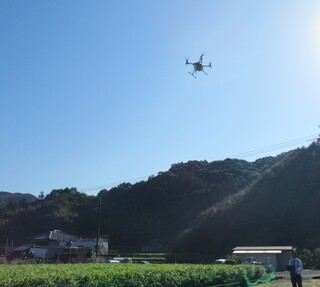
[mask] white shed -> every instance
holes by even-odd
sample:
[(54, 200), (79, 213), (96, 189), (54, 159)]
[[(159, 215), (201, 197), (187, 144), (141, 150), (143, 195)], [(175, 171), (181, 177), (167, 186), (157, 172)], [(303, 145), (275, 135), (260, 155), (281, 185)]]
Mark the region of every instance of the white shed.
[(242, 262), (246, 262), (247, 258), (254, 258), (255, 261), (261, 262), (264, 264), (272, 264), (277, 271), (282, 271), (286, 270), (289, 261), (291, 257), (290, 253), (293, 249), (293, 246), (241, 246), (233, 248), (233, 254), (238, 256)]

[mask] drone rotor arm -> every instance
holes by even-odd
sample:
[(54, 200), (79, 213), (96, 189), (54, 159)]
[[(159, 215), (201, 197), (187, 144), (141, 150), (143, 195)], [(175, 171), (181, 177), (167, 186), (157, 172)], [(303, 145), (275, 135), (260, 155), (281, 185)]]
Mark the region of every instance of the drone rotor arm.
[(189, 61), (187, 57), (185, 57), (186, 62), (184, 63), (187, 65), (194, 65), (197, 63), (189, 62)]
[(204, 67), (212, 67), (211, 63), (207, 64), (209, 65), (201, 65)]

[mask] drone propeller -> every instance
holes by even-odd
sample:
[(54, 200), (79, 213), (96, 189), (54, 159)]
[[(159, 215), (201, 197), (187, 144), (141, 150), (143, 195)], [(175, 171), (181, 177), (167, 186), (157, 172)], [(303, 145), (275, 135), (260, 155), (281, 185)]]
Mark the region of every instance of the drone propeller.
[(186, 65), (188, 65), (189, 64), (188, 59), (189, 58), (185, 58), (186, 60)]
[(211, 62), (210, 61), (209, 66), (211, 69), (212, 67)]
[(202, 53), (199, 58), (199, 61), (197, 62), (202, 63), (203, 59), (204, 53)]

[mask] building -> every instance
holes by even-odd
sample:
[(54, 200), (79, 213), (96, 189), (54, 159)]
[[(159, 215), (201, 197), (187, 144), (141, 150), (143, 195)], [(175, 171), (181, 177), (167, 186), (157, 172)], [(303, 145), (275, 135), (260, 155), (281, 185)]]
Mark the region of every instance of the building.
[(33, 256), (40, 259), (45, 262), (59, 262), (74, 263), (85, 262), (97, 251), (100, 256), (106, 256), (108, 253), (108, 239), (98, 239), (98, 248), (96, 251), (96, 239), (82, 239), (64, 232), (60, 230), (53, 230), (29, 238), (28, 240), (30, 245), (29, 252)]
[(293, 246), (241, 246), (233, 248), (233, 254), (240, 258), (241, 262), (245, 263), (247, 261), (255, 261), (267, 265), (272, 264), (277, 271), (282, 271), (286, 270), (289, 261), (291, 257), (290, 252), (294, 249)]

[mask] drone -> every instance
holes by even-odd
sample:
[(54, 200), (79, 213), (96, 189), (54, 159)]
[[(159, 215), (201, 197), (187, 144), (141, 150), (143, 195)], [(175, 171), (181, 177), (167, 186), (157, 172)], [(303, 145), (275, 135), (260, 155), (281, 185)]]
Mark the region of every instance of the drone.
[(201, 54), (201, 55), (198, 61), (193, 63), (189, 62), (187, 58), (186, 61), (186, 65), (193, 65), (194, 70), (193, 70), (192, 74), (190, 71), (189, 74), (195, 78), (196, 78), (195, 74), (199, 71), (201, 71), (207, 75), (208, 75), (204, 70), (203, 68), (205, 67), (209, 67), (212, 68), (211, 63), (211, 62), (207, 65), (203, 65), (202, 63), (204, 54)]

